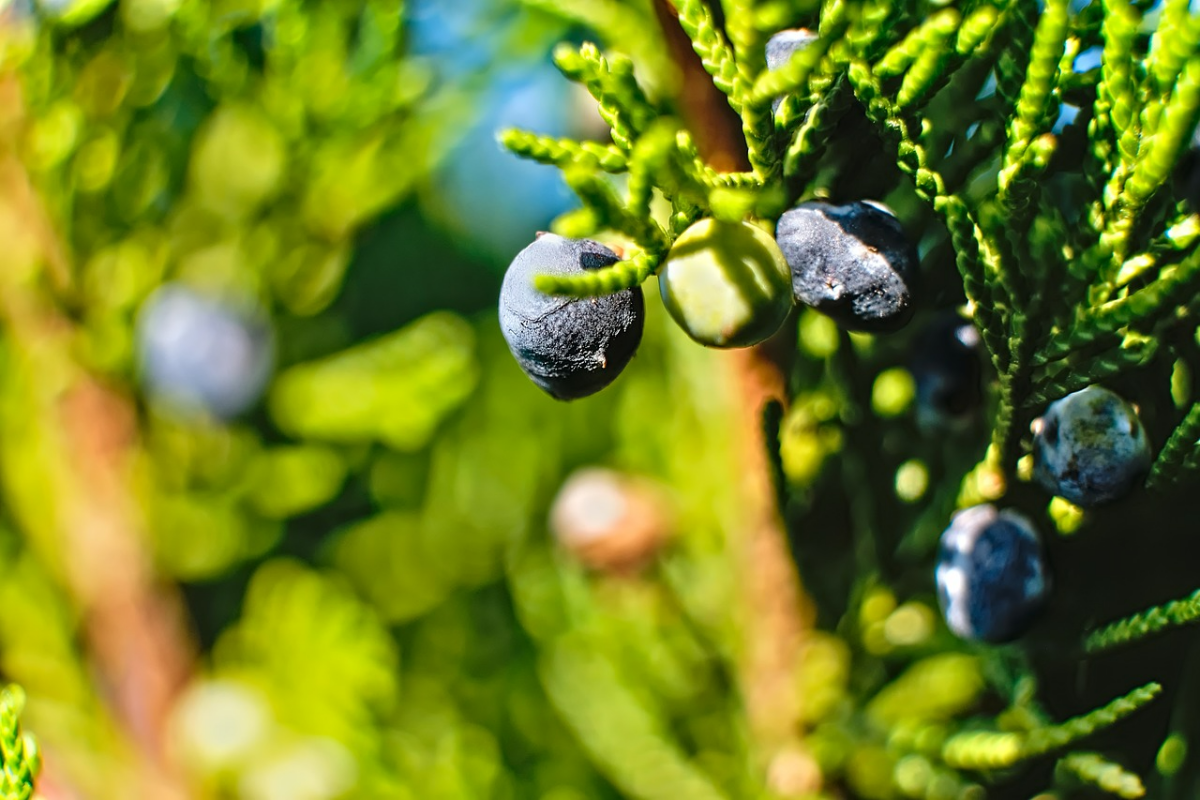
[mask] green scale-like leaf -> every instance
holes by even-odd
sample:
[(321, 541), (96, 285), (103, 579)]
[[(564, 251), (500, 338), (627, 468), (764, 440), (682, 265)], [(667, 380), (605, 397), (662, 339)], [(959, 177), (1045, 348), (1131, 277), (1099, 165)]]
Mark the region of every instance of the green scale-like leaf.
[(566, 76), (585, 85), (598, 103), (601, 116), (610, 125), (613, 142), (622, 149), (630, 149), (637, 137), (657, 115), (655, 111), (633, 75), (633, 64), (628, 58), (617, 55), (606, 58), (594, 44), (586, 43), (577, 50), (567, 45), (558, 46), (554, 55), (556, 64)]
[(1065, 755), (1058, 761), (1058, 768), (1070, 774), (1107, 792), (1122, 798), (1138, 798), (1145, 795), (1145, 788), (1139, 776), (1096, 753), (1079, 752)]
[(946, 741), (942, 749), (942, 758), (949, 766), (962, 769), (981, 770), (999, 769), (1010, 766), (1022, 760), (1056, 750), (1110, 726), (1141, 708), (1154, 699), (1162, 691), (1158, 683), (1150, 683), (1114, 700), (1107, 705), (1058, 725), (1038, 728), (1025, 732), (974, 731), (956, 734)]
[(18, 686), (10, 685), (0, 691), (0, 771), (0, 800), (29, 800), (33, 797), (36, 777), (40, 769), (41, 759), (36, 743), (31, 736), (22, 732), (19, 718), (25, 703), (24, 693)]
[(1085, 640), (1085, 648), (1092, 653), (1103, 651), (1121, 645), (1133, 642), (1163, 630), (1192, 623), (1200, 619), (1200, 589), (1189, 597), (1157, 606), (1105, 626), (1089, 634)]

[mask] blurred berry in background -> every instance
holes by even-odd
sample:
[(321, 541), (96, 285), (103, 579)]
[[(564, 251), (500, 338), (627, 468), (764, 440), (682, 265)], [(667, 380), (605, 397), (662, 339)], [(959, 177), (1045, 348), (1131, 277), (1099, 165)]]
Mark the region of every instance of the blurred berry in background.
[(177, 412), (204, 412), (219, 418), (233, 417), (249, 409), (260, 397), (271, 375), (274, 359), (273, 333), (261, 312), (209, 296), (180, 284), (168, 284), (159, 288), (142, 309), (138, 327), (139, 369), (147, 392), (155, 400)]
[(918, 425), (927, 430), (962, 430), (978, 417), (983, 401), (981, 342), (977, 330), (956, 312), (943, 312), (935, 317), (917, 336), (911, 358), (911, 370), (916, 384)]
[(572, 473), (561, 487), (551, 507), (549, 526), (559, 545), (588, 567), (599, 570), (623, 571), (642, 566), (655, 556), (671, 534), (672, 522), (666, 495), (662, 488), (647, 480), (633, 477), (614, 470), (588, 466)]

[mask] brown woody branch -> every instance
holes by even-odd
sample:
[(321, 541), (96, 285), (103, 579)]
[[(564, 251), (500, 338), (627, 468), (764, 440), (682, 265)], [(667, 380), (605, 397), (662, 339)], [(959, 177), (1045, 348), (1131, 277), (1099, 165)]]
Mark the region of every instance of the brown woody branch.
[[(724, 364), (736, 389), (733, 424), (739, 444), (739, 460), (734, 466), (739, 479), (740, 507), (744, 510), (743, 525), (733, 542), (739, 556), (742, 611), (745, 619), (740, 680), (750, 727), (764, 760), (771, 789), (784, 796), (800, 796), (820, 789), (820, 771), (803, 747), (798, 728), (800, 710), (797, 675), (806, 630), (812, 626), (812, 608), (801, 588), (787, 542), (786, 530), (780, 514), (762, 423), (763, 410), (773, 401), (787, 403), (786, 385), (779, 351), (790, 352), (795, 331), (789, 322), (777, 341), (728, 353)], [(668, 0), (657, 0), (655, 8), (673, 57), (680, 69), (680, 112), (706, 162), (720, 171), (747, 171), (750, 167), (740, 120), (703, 67)], [(709, 5), (719, 15), (719, 3)]]

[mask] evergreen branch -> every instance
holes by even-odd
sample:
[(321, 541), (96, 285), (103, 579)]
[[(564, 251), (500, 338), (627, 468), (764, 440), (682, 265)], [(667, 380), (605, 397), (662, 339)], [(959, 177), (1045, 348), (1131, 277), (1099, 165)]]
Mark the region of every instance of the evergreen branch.
[(1133, 281), (1148, 275), (1158, 264), (1158, 260), (1152, 252), (1144, 252), (1127, 259), (1120, 267), (1114, 280), (1114, 288), (1120, 288), (1127, 285)]
[(957, 56), (956, 49), (947, 45), (959, 30), (961, 19), (959, 13), (954, 9), (947, 8), (931, 16), (922, 27), (925, 32), (915, 60), (905, 73), (895, 99), (896, 110), (910, 112), (920, 107), (931, 94), (935, 84), (946, 74), (947, 69)]
[(1146, 251), (1131, 258), (1121, 265), (1114, 280), (1114, 286), (1118, 289), (1145, 275), (1158, 266), (1165, 256), (1171, 257), (1191, 251), (1200, 238), (1200, 217), (1190, 213), (1186, 214), (1170, 223), (1164, 233), (1151, 242)]
[[(851, 18), (851, 23), (847, 28), (844, 41), (851, 52), (868, 61), (878, 58), (878, 50), (887, 45), (887, 34), (891, 31), (898, 29), (897, 20), (891, 19), (896, 5), (890, 0), (867, 0), (856, 6), (857, 19)], [(828, 36), (828, 26), (823, 18), (820, 28), (822, 35)]]
[(719, 172), (708, 167), (703, 178), (705, 184), (712, 188), (726, 188), (758, 190), (763, 188), (763, 181), (752, 172)]
[[(1138, 104), (1132, 81), (1132, 50), (1138, 27), (1137, 13), (1126, 0), (1106, 3), (1101, 25), (1103, 42), (1099, 80), (1096, 85), (1093, 113), (1088, 129), (1088, 152), (1083, 164), (1083, 173), (1087, 179), (1093, 199), (1087, 214), (1088, 226), (1079, 226), (1075, 236), (1082, 249), (1078, 273), (1091, 281), (1095, 275), (1111, 269), (1112, 249), (1106, 237), (1101, 235), (1111, 220), (1110, 213), (1125, 177), (1126, 166), (1118, 151), (1118, 140), (1132, 119)], [(1106, 299), (1106, 290), (1089, 291), (1089, 298)]]
[[(1008, 128), (1008, 145), (1005, 150), (998, 179), (999, 198), (1006, 212), (996, 242), (1004, 241), (1009, 249), (1004, 263), (1013, 265), (1010, 281), (1015, 293), (1013, 329), (1012, 362), (1004, 378), (1010, 389), (1005, 394), (1011, 398), (1013, 386), (1023, 383), (1027, 375), (1027, 361), (1041, 327), (1040, 307), (1046, 293), (1039, 290), (1048, 277), (1046, 271), (1037, 267), (1029, 243), (1029, 229), (1035, 217), (1040, 176), (1047, 170), (1059, 140), (1048, 132), (1056, 115), (1057, 99), (1055, 88), (1068, 66), (1063, 65), (1072, 49), (1066, 44), (1069, 28), (1069, 10), (1067, 0), (1054, 0), (1048, 3), (1033, 33), (1030, 56)], [(1001, 443), (1007, 439), (1007, 432), (1002, 432)]]
[[(1018, 437), (1013, 435), (1015, 426), (1019, 421), (1017, 398), (1028, 395), (1032, 369), (1031, 356), (1046, 323), (1041, 309), (1047, 297), (1045, 270), (1037, 268), (1040, 262), (1030, 241), (1036, 241), (1038, 229), (1030, 230), (1035, 223), (1048, 224), (1047, 216), (1034, 216), (1032, 203), (1020, 208), (1009, 208), (1003, 220), (995, 220), (992, 229), (1003, 231), (993, 237), (993, 243), (1002, 253), (1004, 263), (1014, 264), (1016, 268), (1010, 276), (1010, 283), (1019, 300), (1014, 305), (1009, 345), (1010, 359), (1007, 369), (1000, 374), (1000, 401), (993, 426), (992, 454), (1000, 467), (1014, 463), (1019, 456), (1017, 451)], [(1034, 141), (1023, 158), (1028, 167), (1018, 181), (1032, 183), (1030, 173), (1041, 173), (1048, 163), (1057, 139), (1049, 134), (1044, 134)], [(1023, 188), (1020, 193), (1027, 197), (1035, 190)]]
[(928, 158), (912, 134), (908, 122), (884, 96), (880, 84), (865, 61), (857, 59), (851, 62), (847, 75), (855, 93), (871, 120), (898, 138), (897, 149), (897, 165), (914, 180), (914, 187), (918, 195), (931, 205), (939, 197), (945, 196), (944, 184), (940, 175), (928, 166)]
[(763, 181), (754, 173), (722, 173), (705, 163), (690, 133), (671, 124), (664, 123), (651, 129), (638, 145), (647, 149), (647, 162), (655, 165), (656, 171), (648, 176), (675, 206), (699, 204), (703, 205), (713, 189), (722, 187), (761, 190)]
[(29, 735), (22, 733), (19, 718), (24, 708), (25, 698), (23, 690), (14, 684), (0, 690), (0, 771), (0, 799), (5, 800), (30, 800), (34, 793), (36, 777), (40, 769), (41, 759), (35, 740)]
[[(1121, 144), (1123, 161), (1106, 189), (1106, 205), (1111, 209), (1095, 253), (1088, 257), (1100, 265), (1100, 278), (1088, 299), (1100, 303), (1112, 294), (1116, 274), (1122, 265), (1144, 207), (1170, 176), (1181, 153), (1189, 142), (1200, 118), (1200, 61), (1193, 59), (1188, 61), (1165, 105), (1155, 98), (1149, 98), (1143, 112), (1144, 123), (1137, 127), (1137, 135), (1131, 144)], [(1126, 149), (1132, 152), (1126, 159)]]
[(691, 41), (693, 49), (716, 87), (725, 94), (730, 105), (740, 116), (750, 164), (758, 175), (772, 175), (778, 168), (778, 156), (773, 147), (774, 121), (769, 102), (747, 102), (752, 94), (750, 79), (739, 65), (734, 53), (703, 0), (683, 0), (678, 7), (679, 23)]
[(897, 165), (913, 179), (916, 193), (932, 206), (943, 218), (950, 232), (956, 253), (956, 259), (968, 299), (974, 303), (979, 317), (981, 333), (993, 353), (1007, 353), (1006, 335), (995, 316), (1002, 303), (995, 298), (985, 275), (984, 262), (992, 254), (986, 240), (961, 199), (947, 194), (940, 174), (928, 166), (928, 158), (924, 150), (911, 134), (909, 124), (883, 96), (881, 87), (865, 62), (856, 59), (850, 65), (847, 75), (856, 95), (873, 121), (897, 137)]
[(637, 142), (631, 155), (628, 187), (629, 197), (628, 210), (631, 215), (643, 219), (651, 219), (651, 202), (654, 188), (658, 188), (669, 201), (676, 204), (683, 195), (695, 202), (702, 202), (707, 195), (708, 186), (702, 179), (707, 169), (688, 133), (679, 129), (673, 120), (665, 119), (655, 122)]
[(1062, 757), (1058, 762), (1057, 767), (1083, 781), (1094, 785), (1111, 794), (1131, 800), (1145, 795), (1145, 788), (1139, 776), (1127, 770), (1121, 765), (1111, 761), (1096, 753), (1088, 752), (1073, 752)]
[(1192, 296), (1200, 284), (1200, 253), (1194, 253), (1187, 260), (1163, 270), (1158, 279), (1149, 285), (1122, 298), (1088, 310), (1066, 331), (1051, 339), (1033, 358), (1033, 365), (1038, 366), (1060, 359), (1107, 336), (1111, 336), (1121, 329), (1134, 324), (1144, 325), (1169, 312), (1177, 305), (1184, 302)]
[(1104, 41), (1101, 59), (1101, 80), (1097, 87), (1094, 127), (1092, 134), (1092, 166), (1085, 169), (1092, 175), (1099, 166), (1108, 176), (1091, 216), (1093, 229), (1101, 232), (1095, 245), (1085, 252), (1082, 259), (1087, 270), (1105, 277), (1089, 295), (1089, 302), (1102, 302), (1108, 295), (1107, 283), (1114, 269), (1125, 257), (1113, 226), (1122, 191), (1141, 144), (1141, 134), (1138, 114), (1140, 103), (1136, 90), (1134, 44), (1138, 33), (1139, 19), (1137, 12), (1127, 0), (1113, 0), (1107, 4), (1102, 26)]
[(539, 275), (535, 281), (535, 287), (542, 293), (580, 298), (605, 295), (641, 285), (658, 268), (659, 258), (652, 254), (643, 252), (609, 266), (580, 275), (565, 276)]
[(1133, 49), (1139, 26), (1139, 18), (1133, 6), (1126, 0), (1113, 0), (1107, 3), (1102, 30), (1104, 41), (1101, 58), (1101, 80), (1098, 86), (1098, 100), (1103, 97), (1113, 132), (1120, 144), (1118, 149), (1121, 160), (1127, 164), (1132, 163), (1137, 151), (1137, 124), (1139, 104), (1135, 88), (1134, 67), (1135, 56)]
[[(1046, 133), (1020, 147), (1012, 162), (1007, 164), (1000, 172), (1000, 198), (1006, 212), (1002, 221), (991, 229), (1001, 231), (994, 241), (1007, 240), (1008, 250), (1001, 262), (1015, 267), (1009, 276), (1017, 306), (1014, 320), (1017, 326), (1023, 326), (1026, 320), (1038, 318), (1038, 309), (1031, 304), (1041, 305), (1042, 293), (1028, 290), (1028, 283), (1045, 284), (1048, 272), (1033, 264), (1028, 244), (1029, 228), (1036, 210), (1034, 199), (1038, 192), (1039, 180), (1049, 165), (1057, 146), (1058, 138)], [(1011, 147), (1006, 153), (1006, 158), (1014, 153)]]
[(634, 78), (632, 61), (623, 56), (615, 55), (607, 60), (593, 43), (585, 43), (577, 50), (565, 44), (556, 48), (554, 55), (555, 63), (567, 77), (583, 84), (598, 102), (600, 114), (612, 129), (611, 135), (614, 143), (622, 149), (629, 150), (638, 136), (658, 115)]
[(1157, 124), (1148, 110), (1157, 107), (1156, 101), (1163, 100), (1170, 94), (1187, 62), (1196, 56), (1196, 49), (1200, 44), (1200, 20), (1190, 12), (1188, 0), (1167, 0), (1162, 5), (1159, 23), (1151, 39), (1149, 50), (1145, 63), (1145, 71), (1142, 124), (1144, 133), (1152, 136)]
[(1200, 469), (1200, 447), (1187, 453), (1183, 464), (1180, 470), (1187, 472), (1194, 472)]
[(1023, 399), (1022, 407), (1032, 408), (1058, 399), (1094, 383), (1101, 382), (1128, 370), (1143, 366), (1151, 360), (1157, 351), (1158, 341), (1154, 337), (1128, 336), (1120, 346), (1112, 348), (1082, 363), (1076, 363), (1070, 358), (1055, 363), (1056, 370), (1035, 378), (1029, 394)]
[(942, 760), (953, 769), (987, 770), (1003, 768), (1013, 765), (1025, 757), (1022, 751), (1022, 735), (1014, 732), (972, 731), (955, 734), (944, 743), (941, 754)]
[(545, 136), (515, 129), (502, 131), (498, 139), (505, 148), (518, 155), (535, 161), (564, 169), (574, 166), (595, 167), (609, 173), (620, 173), (628, 170), (628, 160), (625, 154), (612, 145), (606, 145), (590, 141), (582, 142)]
[(688, 203), (685, 201), (679, 204), (680, 208), (671, 215), (669, 222), (669, 229), (672, 237), (677, 237), (700, 218), (701, 214), (701, 208), (696, 205)]
[(992, 427), (992, 436), (984, 460), (995, 469), (1003, 473), (1009, 465), (1019, 457), (1014, 450), (1017, 437), (1013, 436), (1014, 427), (1017, 423), (1019, 410), (1016, 398), (1017, 378), (1026, 380), (1026, 376), (1018, 371), (1016, 361), (1010, 361), (1007, 370), (1001, 373), (998, 401)]
[(834, 43), (845, 32), (851, 21), (851, 11), (846, 0), (822, 0), (819, 18), (818, 33), (819, 37)]
[(1184, 147), (1189, 143), (1200, 114), (1200, 60), (1193, 59), (1189, 61), (1181, 74), (1154, 130), (1142, 142), (1143, 150), (1125, 187), (1124, 207), (1133, 211), (1139, 210), (1168, 177)]
[(593, 238), (602, 227), (594, 210), (585, 206), (580, 206), (563, 213), (553, 220), (551, 224), (551, 231), (567, 238)]
[(1028, 178), (1014, 182), (1031, 160), (1027, 155), (1036, 138), (1047, 130), (1053, 109), (1051, 105), (1052, 93), (1058, 74), (1059, 61), (1063, 53), (1069, 27), (1068, 0), (1050, 0), (1036, 28), (1029, 65), (1016, 104), (1015, 114), (1009, 125), (1008, 143), (998, 181), (1000, 193), (1008, 207), (1019, 210), (1027, 208), (1029, 195), (1036, 184)]
[(664, 251), (667, 246), (667, 238), (662, 230), (653, 219), (634, 215), (620, 200), (612, 186), (593, 172), (582, 168), (573, 168), (564, 172), (565, 180), (587, 206), (595, 210), (600, 225), (627, 235), (645, 249), (655, 253)]
[(984, 235), (972, 218), (966, 204), (955, 194), (935, 200), (934, 209), (941, 213), (949, 231), (955, 254), (956, 264), (972, 307), (972, 317), (996, 367), (1000, 369), (1006, 366), (1009, 360), (1009, 333), (1004, 318), (1004, 308), (997, 302), (981, 301), (975, 298), (985, 297), (990, 293), (984, 273)]
[(758, 40), (758, 33), (755, 23), (755, 0), (720, 0), (724, 13), (724, 29), (739, 63), (749, 63), (750, 54)]
[(959, 30), (955, 45), (955, 52), (962, 57), (968, 57), (975, 54), (976, 50), (985, 42), (996, 28), (999, 21), (999, 11), (991, 6), (982, 6), (970, 14), (963, 22)]
[(829, 42), (825, 37), (819, 37), (793, 54), (787, 63), (777, 69), (765, 71), (759, 75), (747, 94), (746, 101), (748, 106), (767, 106), (775, 97), (800, 91), (806, 86), (813, 71), (819, 65), (827, 50)]
[(913, 65), (934, 35), (932, 31), (944, 24), (944, 14), (939, 14), (925, 20), (922, 24), (914, 28), (899, 42), (892, 46), (874, 66), (874, 73), (881, 79), (886, 80), (901, 76)]
[(1026, 732), (971, 731), (955, 734), (946, 741), (942, 749), (942, 760), (949, 766), (956, 769), (983, 770), (998, 769), (1014, 765), (1020, 761), (1057, 750), (1112, 725), (1148, 704), (1162, 691), (1158, 683), (1149, 683), (1099, 708), (1058, 725), (1036, 728)]
[(699, 57), (704, 68), (712, 78), (715, 86), (725, 94), (734, 110), (741, 113), (742, 106), (748, 94), (748, 80), (739, 67), (733, 52), (720, 31), (709, 9), (703, 0), (683, 0), (678, 5), (678, 18), (681, 26), (690, 39), (694, 50)]
[(769, 106), (746, 104), (741, 113), (743, 135), (747, 145), (747, 157), (756, 175), (764, 176), (774, 176), (778, 171), (780, 164), (777, 150), (774, 143), (774, 123), (773, 114)]
[(666, 74), (672, 66), (669, 53), (662, 40), (660, 30), (648, 4), (636, 4), (615, 0), (519, 0), (525, 7), (554, 15), (584, 29), (595, 32), (610, 45), (617, 44), (651, 74)]
[(1084, 642), (1084, 648), (1090, 654), (1102, 652), (1124, 644), (1138, 641), (1166, 629), (1190, 624), (1200, 619), (1200, 589), (1188, 597), (1170, 602), (1146, 610), (1109, 624), (1088, 634)]
[(785, 155), (783, 171), (786, 178), (788, 206), (798, 200), (817, 171), (817, 166), (828, 145), (829, 138), (850, 105), (851, 93), (840, 79), (809, 110), (804, 122), (799, 128)]
[(627, 189), (629, 198), (627, 206), (630, 214), (639, 218), (650, 218), (655, 180), (664, 156), (653, 136), (645, 136), (639, 139), (631, 156)]
[(1146, 487), (1152, 489), (1165, 488), (1181, 478), (1180, 470), (1195, 459), (1200, 436), (1200, 403), (1194, 403), (1186, 416), (1174, 430), (1162, 448), (1151, 468), (1146, 481)]
[[(1098, 85), (1093, 106), (1093, 114), (1088, 126), (1088, 151), (1084, 159), (1082, 171), (1088, 183), (1089, 193), (1093, 199), (1084, 217), (1088, 224), (1078, 226), (1075, 237), (1089, 253), (1097, 242), (1098, 232), (1104, 229), (1106, 214), (1105, 190), (1109, 177), (1115, 169), (1115, 135), (1110, 116), (1111, 102), (1105, 93), (1103, 85)], [(1089, 277), (1094, 274), (1094, 264), (1080, 258), (1083, 268), (1083, 273)]]
[[(905, 66), (904, 76), (896, 98), (896, 108), (910, 114), (924, 107), (935, 94), (941, 90), (969, 57), (978, 55), (981, 48), (990, 45), (990, 38), (999, 19), (999, 13), (994, 7), (985, 6), (976, 10), (964, 20), (960, 20), (957, 11), (946, 9), (930, 18), (926, 24), (933, 25), (921, 42), (921, 46), (911, 64)], [(883, 77), (877, 63), (875, 70), (877, 76)], [(953, 46), (947, 46), (953, 37)]]
[(995, 67), (996, 81), (996, 93), (1008, 109), (1014, 107), (1023, 84), (1034, 37), (1035, 28), (1033, 21), (1039, 12), (1036, 0), (1014, 0), (1009, 6), (1005, 15), (1006, 27), (1009, 37), (1008, 45), (1002, 50)]

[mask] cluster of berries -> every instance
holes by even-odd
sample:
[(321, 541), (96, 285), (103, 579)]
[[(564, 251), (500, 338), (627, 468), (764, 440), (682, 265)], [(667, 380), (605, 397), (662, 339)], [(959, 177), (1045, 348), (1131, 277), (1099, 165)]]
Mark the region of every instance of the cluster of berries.
[[(910, 286), (916, 276), (918, 255), (892, 211), (870, 200), (838, 206), (823, 202), (806, 202), (782, 214), (773, 237), (755, 224), (702, 219), (676, 239), (659, 272), (659, 285), (663, 303), (679, 326), (702, 345), (722, 348), (752, 346), (770, 337), (782, 324), (795, 302), (805, 304), (827, 314), (850, 330), (885, 332), (901, 328), (912, 317)], [(590, 239), (574, 242), (544, 233), (516, 257), (506, 275), (500, 297), (501, 326), (514, 357), (535, 383), (559, 400), (587, 396), (609, 385), (629, 361), (640, 342), (645, 302), (638, 287), (604, 297), (584, 300), (549, 299), (532, 286), (536, 274), (571, 275), (617, 263), (618, 255)], [(769, 39), (765, 52), (767, 69), (777, 70), (818, 37), (806, 29), (782, 30)]]
[[(707, 218), (692, 225), (677, 238), (663, 262), (658, 279), (662, 301), (672, 317), (691, 338), (703, 345), (722, 348), (751, 346), (765, 340), (779, 328), (796, 302), (809, 305), (851, 330), (882, 332), (900, 329), (912, 316), (911, 288), (919, 257), (894, 215), (880, 204), (859, 201), (844, 205), (808, 201), (781, 215), (774, 237), (752, 222), (730, 223)], [(618, 255), (598, 242), (542, 234), (515, 257), (505, 276), (498, 304), (504, 337), (522, 369), (539, 386), (558, 399), (574, 399), (593, 394), (608, 385), (628, 363), (641, 340), (645, 303), (640, 286), (597, 298), (574, 299), (545, 295), (533, 285), (536, 275), (579, 275), (617, 263)]]
[[(998, 511), (991, 505), (979, 505), (957, 513), (942, 536), (936, 575), (939, 601), (949, 628), (964, 639), (991, 642), (1005, 642), (1022, 635), (1050, 598), (1049, 566), (1033, 525), (1026, 517), (1013, 510)], [(1150, 465), (1150, 444), (1135, 409), (1121, 397), (1102, 387), (1092, 386), (1055, 401), (1033, 425), (1034, 479), (1048, 492), (1083, 507), (1093, 507), (1122, 497)]]
[[(678, 324), (696, 341), (714, 347), (748, 346), (769, 337), (781, 325), (794, 301), (805, 302), (853, 330), (893, 330), (911, 317), (910, 290), (916, 257), (894, 217), (871, 203), (842, 206), (808, 202), (782, 216), (774, 239), (756, 225), (701, 220), (680, 236), (666, 258), (658, 280), (664, 304)], [(544, 234), (517, 256), (506, 275), (499, 306), (505, 337), (522, 368), (541, 387), (560, 400), (585, 396), (606, 387), (630, 360), (643, 335), (644, 299), (639, 287), (599, 298), (573, 299), (544, 295), (532, 285), (537, 274), (576, 275), (617, 263), (619, 256), (599, 243)], [(1049, 600), (1050, 569), (1033, 523), (1019, 512), (981, 505), (958, 512), (943, 535), (935, 574), (939, 600), (949, 628), (964, 639), (1005, 642), (1023, 634)], [(1094, 385), (1051, 404), (1033, 426), (1034, 477), (1046, 491), (1086, 508), (1120, 498), (1150, 465), (1150, 445), (1134, 407), (1112, 392)], [(913, 369), (918, 391), (918, 417), (924, 427), (956, 427), (968, 419), (981, 401), (978, 335), (970, 324), (951, 314), (934, 322), (919, 338)]]
[[(710, 347), (746, 347), (767, 339), (781, 326), (795, 302), (813, 307), (851, 331), (892, 332), (910, 321), (918, 255), (895, 216), (883, 205), (861, 200), (841, 206), (822, 202), (807, 202), (781, 215), (773, 237), (757, 224), (701, 219), (677, 238), (662, 265), (658, 280), (663, 303), (677, 324), (695, 341)], [(550, 297), (535, 290), (535, 275), (578, 275), (617, 263), (618, 255), (596, 242), (543, 234), (512, 261), (500, 295), (500, 319), (505, 338), (522, 369), (543, 389), (560, 400), (587, 396), (609, 385), (631, 359), (643, 335), (644, 299), (640, 287), (588, 300)], [(1019, 512), (984, 504), (957, 512), (941, 539), (935, 575), (939, 601), (949, 628), (963, 639), (1001, 643), (1022, 636), (1049, 600), (1051, 570), (1032, 522)], [(1095, 385), (1054, 402), (1034, 424), (1034, 478), (1047, 491), (1085, 508), (1111, 501), (1126, 493), (1150, 464), (1150, 444), (1134, 408), (1112, 392)], [(912, 370), (916, 382), (918, 423), (925, 429), (953, 429), (968, 424), (982, 399), (978, 332), (955, 314), (936, 320), (918, 339)], [(771, 37), (766, 48), (767, 68), (777, 69), (817, 38), (807, 30), (786, 30)]]

